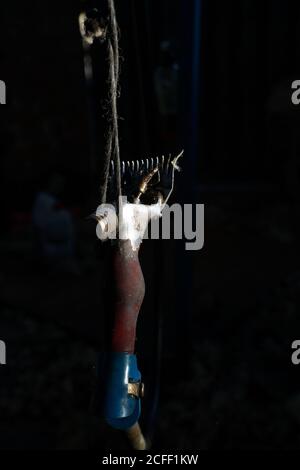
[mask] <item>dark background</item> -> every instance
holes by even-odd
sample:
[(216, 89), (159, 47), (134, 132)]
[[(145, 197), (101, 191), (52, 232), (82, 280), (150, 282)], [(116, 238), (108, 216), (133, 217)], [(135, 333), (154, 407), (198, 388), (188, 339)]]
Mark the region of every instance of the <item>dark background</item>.
[[(299, 303), (300, 271), (298, 256), (299, 222), (299, 150), (298, 127), (300, 110), (291, 103), (291, 83), (300, 79), (300, 7), (290, 1), (201, 1), (193, 0), (116, 0), (122, 60), (121, 95), (119, 102), (121, 157), (127, 160), (186, 150), (173, 201), (205, 203), (205, 247), (199, 252), (186, 252), (181, 241), (145, 241), (141, 250), (141, 260), (148, 290), (140, 318), (137, 347), (147, 389), (142, 424), (153, 433), (154, 450), (246, 449), (297, 449), (300, 443), (300, 396), (298, 370), (291, 362), (291, 343), (300, 337)], [(0, 449), (116, 449), (126, 447), (121, 435), (108, 429), (94, 409), (96, 352), (102, 349), (106, 275), (105, 246), (98, 248), (94, 224), (84, 220), (98, 205), (99, 181), (103, 151), (103, 99), (106, 69), (105, 46), (98, 44), (92, 50), (96, 79), (91, 90), (85, 86), (82, 44), (78, 28), (78, 15), (85, 2), (45, 0), (17, 4), (2, 0), (0, 8), (0, 79), (7, 83), (7, 105), (0, 108), (1, 195), (0, 338), (7, 343), (7, 366), (0, 366)], [(39, 272), (34, 260), (31, 211), (35, 195), (51, 171), (63, 174), (66, 180), (63, 203), (72, 211), (77, 235), (76, 250), (82, 275), (58, 277)], [(177, 109), (172, 115), (162, 117), (155, 89), (155, 74), (159, 67), (174, 67), (178, 70)], [(159, 368), (161, 372), (159, 406), (155, 407)], [(161, 51), (162, 41), (169, 41), (168, 61)]]

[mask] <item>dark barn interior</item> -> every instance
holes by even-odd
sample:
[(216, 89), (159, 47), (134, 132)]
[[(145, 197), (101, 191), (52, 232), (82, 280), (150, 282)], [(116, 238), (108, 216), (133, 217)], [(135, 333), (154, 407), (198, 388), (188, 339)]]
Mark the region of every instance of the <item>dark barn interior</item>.
[[(140, 256), (147, 287), (138, 326), (137, 349), (146, 387), (141, 424), (150, 434), (155, 451), (169, 450), (298, 449), (300, 444), (300, 393), (297, 367), (291, 363), (292, 343), (299, 338), (300, 268), (297, 253), (300, 167), (298, 129), (300, 109), (292, 103), (292, 82), (300, 79), (300, 6), (289, 0), (224, 2), (217, 0), (115, 0), (120, 34), (121, 66), (119, 112), (121, 159), (128, 160), (185, 151), (172, 202), (205, 204), (205, 244), (200, 251), (186, 251), (183, 240), (144, 240)], [(90, 49), (95, 81), (86, 81), (87, 64), (78, 25), (78, 16), (84, 7), (101, 9), (105, 1), (33, 1), (17, 4), (3, 0), (0, 6), (0, 77), (7, 85), (7, 104), (0, 107), (0, 192), (1, 196), (0, 243), (0, 339), (7, 344), (7, 365), (0, 365), (0, 450), (127, 449), (123, 436), (107, 427), (98, 409), (95, 365), (97, 353), (105, 347), (105, 306), (109, 293), (105, 247), (95, 236), (95, 222), (86, 219), (99, 206), (100, 176), (104, 154), (107, 87), (107, 62), (105, 46), (99, 42)], [(37, 193), (44, 188), (53, 174), (63, 178), (62, 204), (73, 217), (76, 266), (70, 273), (45, 272), (35, 254), (32, 210)], [(167, 107), (161, 77), (168, 77), (171, 92)]]

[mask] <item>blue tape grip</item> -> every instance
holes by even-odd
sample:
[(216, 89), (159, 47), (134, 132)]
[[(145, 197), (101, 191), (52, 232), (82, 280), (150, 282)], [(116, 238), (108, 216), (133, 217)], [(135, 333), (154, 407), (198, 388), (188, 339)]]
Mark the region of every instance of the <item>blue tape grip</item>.
[(134, 354), (122, 353), (111, 353), (108, 366), (108, 371), (104, 407), (104, 415), (108, 424), (114, 428), (122, 430), (127, 429), (134, 425), (138, 421), (141, 411), (141, 399), (128, 393), (128, 383), (141, 382), (141, 375), (137, 366), (137, 359)]

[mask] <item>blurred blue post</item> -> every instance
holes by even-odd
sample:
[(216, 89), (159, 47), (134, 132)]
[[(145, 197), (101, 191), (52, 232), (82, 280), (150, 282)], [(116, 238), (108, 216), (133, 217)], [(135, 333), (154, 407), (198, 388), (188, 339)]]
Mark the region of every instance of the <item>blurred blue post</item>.
[[(181, 203), (201, 203), (195, 189), (198, 181), (199, 161), (199, 138), (200, 96), (200, 63), (201, 41), (201, 20), (202, 0), (182, 1), (182, 15), (180, 19), (182, 30), (181, 73), (181, 83), (182, 87), (181, 98), (181, 118), (182, 140), (184, 144), (185, 153), (181, 163), (183, 170), (181, 176), (178, 180), (179, 184), (179, 198)], [(194, 253), (185, 250), (185, 242), (178, 244), (176, 256), (177, 256), (175, 284), (177, 294), (175, 303), (177, 322), (177, 346), (186, 353), (180, 356), (184, 362), (183, 367), (188, 373), (189, 356), (191, 348), (191, 331), (192, 315), (194, 306), (193, 297), (194, 259)]]
[(183, 0), (184, 24), (185, 25), (184, 32), (183, 67), (183, 84), (184, 88), (183, 93), (184, 100), (183, 104), (184, 108), (183, 112), (184, 122), (185, 162), (184, 166), (185, 182), (185, 190), (193, 193), (188, 195), (194, 200), (194, 193), (197, 180), (198, 171), (199, 141), (200, 94), (200, 64), (201, 42), (201, 12), (202, 0), (194, 0), (187, 2)]

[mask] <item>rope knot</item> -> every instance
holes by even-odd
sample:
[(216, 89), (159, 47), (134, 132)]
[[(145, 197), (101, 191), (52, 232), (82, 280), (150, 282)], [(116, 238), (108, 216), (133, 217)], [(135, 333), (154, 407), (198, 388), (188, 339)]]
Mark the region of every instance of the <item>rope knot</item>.
[(80, 13), (79, 18), (79, 22), (80, 32), (83, 39), (87, 45), (92, 45), (96, 39), (103, 43), (106, 39), (108, 26), (108, 18), (104, 19), (96, 8), (89, 10)]

